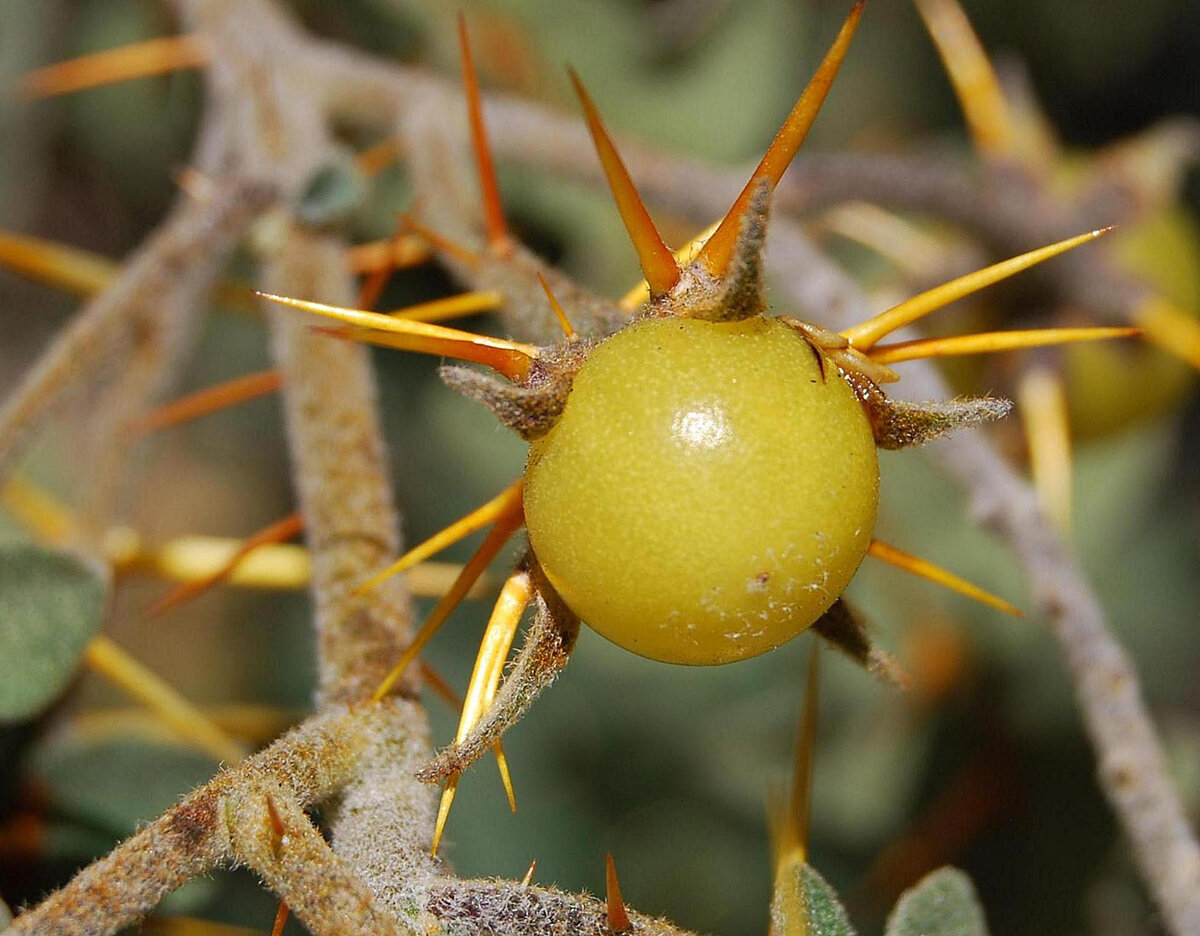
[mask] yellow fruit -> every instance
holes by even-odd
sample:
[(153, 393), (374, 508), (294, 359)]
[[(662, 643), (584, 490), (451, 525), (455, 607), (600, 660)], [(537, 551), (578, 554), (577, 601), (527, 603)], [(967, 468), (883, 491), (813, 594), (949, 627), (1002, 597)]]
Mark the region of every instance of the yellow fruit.
[(815, 351), (795, 331), (777, 320), (758, 317), (732, 324), (674, 318), (642, 320), (613, 335), (592, 352), (578, 373), (561, 419), (547, 435), (532, 444), (526, 472), (525, 515), (531, 544), (550, 581), (570, 608), (596, 631), (626, 649), (660, 661), (715, 665), (755, 656), (780, 645), (811, 625), (844, 591), (868, 548), (876, 516), (879, 479), (875, 442), (863, 408), (833, 365), (819, 366)]

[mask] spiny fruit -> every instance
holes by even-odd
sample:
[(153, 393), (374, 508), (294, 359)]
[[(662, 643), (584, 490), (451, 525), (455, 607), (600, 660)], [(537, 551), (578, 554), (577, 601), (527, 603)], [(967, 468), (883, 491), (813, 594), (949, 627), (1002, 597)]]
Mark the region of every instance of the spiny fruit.
[(811, 624), (841, 595), (868, 550), (878, 502), (878, 463), (869, 421), (849, 385), (830, 370), (828, 375), (804, 338), (778, 320), (759, 317), (728, 324), (665, 317), (642, 320), (597, 346), (577, 375), (561, 418), (546, 435), (532, 443), (526, 473), (524, 504), (529, 541), (548, 579), (570, 607), (595, 630), (626, 649), (665, 662), (715, 664), (751, 657), (780, 645)]
[[(863, 10), (858, 2), (810, 83), (724, 220), (675, 255), (665, 246), (582, 84), (572, 75), (596, 149), (642, 266), (646, 290), (628, 306), (588, 294), (522, 248), (509, 233), (501, 208), (464, 26), (460, 30), (470, 120), (485, 205), (487, 244), (477, 252), (409, 223), (443, 252), (462, 277), (482, 291), (503, 287), (504, 301), (545, 322), (547, 301), (567, 335), (557, 344), (542, 347), (472, 334), (402, 317), (278, 296), (265, 297), (341, 321), (340, 336), (452, 358), (491, 368), (443, 367), (444, 382), (490, 408), (501, 421), (531, 444), (525, 475), (497, 497), (416, 548), (360, 587), (366, 588), (490, 524), (491, 532), (375, 694), (383, 700), (511, 535), (526, 525), (531, 546), (501, 591), (477, 659), (456, 741), (417, 775), (446, 784), (434, 840), (435, 852), (461, 770), (490, 750), (566, 664), (582, 622), (635, 653), (690, 665), (727, 663), (765, 652), (810, 627), (872, 671), (889, 672), (888, 664), (840, 597), (866, 553), (1014, 614), (1013, 606), (929, 563), (872, 538), (880, 480), (875, 448), (905, 448), (1006, 414), (1009, 403), (988, 397), (919, 404), (889, 399), (880, 386), (899, 379), (890, 362), (1133, 334), (1134, 329), (1057, 329), (878, 344), (883, 338), (957, 299), (1101, 235), (1099, 230), (1029, 252), (935, 288), (840, 333), (790, 318), (767, 316), (762, 258), (770, 195), (806, 136), (843, 59)], [(532, 601), (537, 611), (518, 656), (501, 685), (505, 661), (524, 610)], [(589, 317), (585, 335), (576, 334), (550, 283)]]

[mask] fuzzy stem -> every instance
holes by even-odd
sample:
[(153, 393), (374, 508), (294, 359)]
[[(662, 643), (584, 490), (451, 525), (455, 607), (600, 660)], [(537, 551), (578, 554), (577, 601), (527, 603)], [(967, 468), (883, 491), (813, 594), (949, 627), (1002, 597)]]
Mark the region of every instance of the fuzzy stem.
[(130, 359), (143, 361), (138, 370), (157, 370), (145, 358), (164, 333), (178, 329), (178, 323), (169, 325), (164, 318), (201, 301), (205, 288), (220, 269), (220, 261), (257, 210), (264, 205), (266, 189), (234, 178), (219, 185), (214, 196), (203, 204), (184, 199), (171, 216), (125, 266), (113, 284), (86, 305), (52, 343), (0, 410), (0, 479), (11, 470), (30, 436), (72, 393), (106, 383), (121, 374), (121, 366)]
[[(401, 578), (394, 578), (361, 597), (350, 594), (374, 570), (386, 564), (399, 552), (396, 513), (385, 468), (385, 454), (377, 418), (375, 388), (365, 347), (314, 333), (307, 318), (288, 309), (267, 308), (271, 325), (275, 360), (284, 376), (283, 401), (300, 508), (313, 561), (312, 591), (315, 599), (319, 655), (319, 695), (323, 703), (363, 701), (369, 697), (394, 664), (399, 650), (411, 639), (411, 609)], [(353, 301), (342, 249), (336, 241), (294, 230), (287, 249), (266, 269), (265, 288), (332, 302)]]
[(257, 798), (264, 787), (283, 792), (303, 806), (318, 802), (342, 785), (356, 766), (374, 726), (371, 720), (342, 711), (310, 720), (237, 767), (226, 770), (109, 853), (80, 872), (69, 883), (17, 918), (5, 936), (38, 936), (52, 932), (58, 936), (107, 936), (133, 923), (152, 910), (164, 896), (191, 879), (233, 859), (226, 818), (230, 809), (243, 800)]

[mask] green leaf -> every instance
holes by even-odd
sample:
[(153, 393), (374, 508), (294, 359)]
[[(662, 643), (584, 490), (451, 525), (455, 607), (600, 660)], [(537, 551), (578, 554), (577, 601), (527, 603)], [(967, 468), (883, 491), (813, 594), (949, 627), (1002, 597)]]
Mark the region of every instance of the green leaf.
[(805, 898), (808, 911), (809, 927), (809, 936), (854, 936), (854, 930), (850, 922), (846, 911), (835, 891), (815, 869), (805, 863), (802, 868)]
[(799, 863), (780, 871), (772, 901), (770, 936), (854, 936), (854, 931), (847, 914), (835, 891), (815, 869), (805, 863)]
[(21, 720), (36, 714), (60, 693), (76, 670), (84, 648), (101, 623), (106, 606), (110, 582), (108, 571), (100, 565), (71, 554), (49, 550), (29, 543), (0, 544), (0, 720)]
[(220, 766), (210, 756), (168, 740), (67, 730), (47, 737), (35, 750), (29, 763), (32, 777), (57, 810), (75, 819), (82, 820), (122, 837), (132, 832), (142, 822), (153, 819), (176, 803), (182, 795), (209, 779)]
[(987, 936), (986, 921), (970, 878), (962, 871), (948, 866), (929, 874), (900, 897), (888, 921), (885, 936)]
[(365, 179), (351, 158), (346, 157), (326, 164), (318, 169), (309, 180), (299, 199), (296, 209), (297, 216), (306, 224), (320, 226), (339, 223), (362, 202), (366, 191)]

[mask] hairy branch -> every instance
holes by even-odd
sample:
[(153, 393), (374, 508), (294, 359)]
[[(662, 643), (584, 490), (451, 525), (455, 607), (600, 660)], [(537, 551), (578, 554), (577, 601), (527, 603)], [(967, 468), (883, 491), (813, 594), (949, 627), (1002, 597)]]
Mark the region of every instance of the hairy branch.
[[(284, 376), (284, 403), (293, 465), (309, 548), (313, 556), (313, 590), (318, 638), (320, 697), (328, 703), (364, 702), (385, 677), (410, 638), (411, 608), (400, 577), (394, 577), (361, 597), (352, 597), (352, 590), (398, 555), (398, 520), (384, 463), (385, 453), (376, 413), (375, 389), (366, 348), (352, 342), (333, 339), (314, 332), (308, 319), (276, 306), (266, 309), (271, 325), (275, 360)], [(335, 240), (295, 230), (288, 238), (286, 250), (266, 269), (264, 289), (335, 303), (352, 303), (343, 248)]]
[(229, 814), (244, 800), (261, 801), (266, 792), (283, 792), (302, 807), (323, 800), (344, 783), (368, 745), (377, 720), (343, 711), (313, 718), (250, 759), (222, 773), (105, 856), (81, 871), (72, 881), (15, 920), (7, 936), (107, 936), (141, 919), (167, 894), (193, 878), (233, 859), (234, 851), (229, 838)]
[(110, 382), (128, 360), (149, 352), (167, 353), (181, 341), (165, 335), (185, 333), (190, 310), (201, 305), (230, 248), (266, 200), (267, 189), (238, 176), (220, 181), (212, 197), (201, 203), (185, 198), (149, 241), (127, 262), (111, 286), (84, 306), (69, 326), (60, 332), (0, 411), (0, 478), (10, 471), (32, 433), (75, 392)]

